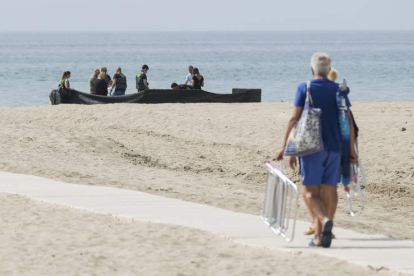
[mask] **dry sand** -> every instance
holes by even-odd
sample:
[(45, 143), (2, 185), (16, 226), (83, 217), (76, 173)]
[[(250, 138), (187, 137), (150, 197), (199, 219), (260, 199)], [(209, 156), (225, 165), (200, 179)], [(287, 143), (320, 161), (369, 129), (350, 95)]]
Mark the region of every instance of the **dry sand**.
[[(261, 212), (264, 193), (265, 175), (265, 160), (273, 158), (282, 141), (286, 126), (292, 111), (292, 103), (250, 103), (246, 104), (163, 104), (155, 105), (121, 104), (86, 106), (78, 105), (8, 108), (0, 108), (0, 170), (41, 176), (72, 183), (109, 186), (142, 191), (163, 196), (211, 205), (230, 210), (254, 214)], [(359, 146), (368, 181), (364, 196), (366, 207), (363, 215), (353, 218), (349, 216), (347, 203), (340, 188), (340, 202), (336, 217), (336, 225), (365, 233), (386, 234), (397, 238), (414, 240), (414, 138), (413, 102), (356, 102), (352, 108), (360, 130)], [(301, 201), (299, 218), (308, 219), (306, 208)], [(297, 182), (299, 176), (289, 169), (287, 173)]]
[[(120, 187), (215, 206), (233, 211), (257, 214), (261, 213), (265, 181), (265, 160), (273, 158), (281, 143), (292, 108), (292, 103), (259, 103), (255, 104), (174, 104), (152, 105), (122, 104), (89, 106), (71, 105), (11, 108), (0, 108), (0, 170), (40, 176), (71, 183)], [(297, 256), (237, 245), (204, 232), (171, 226), (137, 223), (121, 223), (109, 217), (35, 203), (19, 197), (2, 195), (0, 199), (1, 262), (0, 275), (53, 275), (59, 274), (76, 275), (125, 275), (129, 273), (139, 275), (265, 275), (269, 272), (281, 274), (311, 274), (312, 268), (322, 268), (315, 262), (323, 257)], [(353, 111), (360, 129), (359, 145), (368, 180), (364, 196), (366, 205), (364, 213), (354, 218), (349, 217), (347, 204), (342, 191), (335, 223), (339, 226), (365, 233), (384, 234), (398, 238), (414, 240), (414, 180), (414, 133), (413, 102), (360, 102), (354, 104)], [(323, 265), (324, 273), (352, 274), (377, 273), (332, 259), (327, 266)], [(299, 218), (308, 219), (306, 208), (301, 200)], [(298, 181), (298, 173), (288, 170), (294, 181)]]
[(167, 275), (187, 275), (191, 276), (204, 275), (226, 276), (235, 275), (398, 275), (385, 270), (377, 271), (335, 259), (309, 254), (294, 255), (273, 250), (244, 246), (202, 231), (177, 226), (120, 220), (108, 215), (103, 215), (35, 201), (16, 195), (0, 194), (0, 241), (2, 248), (0, 252), (0, 276), (17, 275)]

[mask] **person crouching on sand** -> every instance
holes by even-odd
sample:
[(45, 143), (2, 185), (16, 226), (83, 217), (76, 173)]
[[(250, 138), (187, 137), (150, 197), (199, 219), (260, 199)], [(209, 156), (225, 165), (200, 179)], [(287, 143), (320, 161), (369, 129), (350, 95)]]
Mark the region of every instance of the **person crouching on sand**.
[(183, 84), (172, 83), (171, 86), (172, 89), (175, 90), (190, 90), (194, 89), (189, 85)]
[[(301, 172), (301, 178), (303, 187), (304, 195), (309, 201), (309, 207), (312, 213), (317, 219), (314, 237), (309, 244), (309, 246), (322, 246), (326, 248), (331, 246), (333, 222), (333, 214), (335, 213), (337, 205), (337, 187), (340, 170), (340, 162), (342, 150), (342, 143), (340, 131), (338, 123), (338, 110), (336, 104), (336, 95), (339, 85), (327, 79), (331, 66), (331, 58), (325, 53), (315, 53), (311, 59), (311, 68), (313, 77), (310, 90), (313, 100), (314, 107), (322, 110), (321, 118), (322, 128), (322, 138), (325, 150), (309, 155), (300, 158)], [(307, 87), (306, 82), (298, 86), (294, 104), (295, 108), (292, 116), (289, 121), (283, 144), (283, 145), (276, 155), (277, 160), (282, 160), (287, 143), (288, 138), (291, 131), (301, 116), (304, 107), (306, 96)], [(290, 156), (289, 163), (291, 168), (295, 169), (297, 165), (297, 161), (296, 157)], [(356, 163), (356, 155), (354, 149), (351, 147), (351, 163)], [(350, 124), (351, 132), (351, 146), (354, 142), (353, 132), (353, 125)], [(346, 106), (350, 106), (349, 99)]]

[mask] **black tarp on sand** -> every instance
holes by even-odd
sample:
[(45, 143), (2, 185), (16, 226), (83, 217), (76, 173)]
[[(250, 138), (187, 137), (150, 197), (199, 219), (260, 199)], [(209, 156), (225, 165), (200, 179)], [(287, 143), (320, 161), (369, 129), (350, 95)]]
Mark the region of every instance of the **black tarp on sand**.
[[(109, 96), (101, 96), (93, 95), (76, 91), (70, 91), (70, 104), (98, 104), (121, 103), (141, 103), (145, 104), (166, 103), (224, 103), (257, 102), (261, 102), (261, 89), (233, 89), (232, 94), (220, 94), (212, 93), (201, 90), (175, 90), (170, 89), (166, 90), (146, 90), (142, 92), (120, 96), (111, 97)], [(60, 95), (57, 90), (52, 90), (49, 96), (51, 105), (61, 104)]]

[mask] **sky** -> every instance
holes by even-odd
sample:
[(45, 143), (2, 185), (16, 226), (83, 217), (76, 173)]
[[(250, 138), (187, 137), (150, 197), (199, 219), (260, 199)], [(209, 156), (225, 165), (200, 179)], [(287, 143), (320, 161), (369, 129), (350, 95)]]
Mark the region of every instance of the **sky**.
[(145, 1), (137, 0), (69, 0), (65, 1), (57, 0), (1, 0), (0, 11), (0, 32), (99, 31), (292, 31), (315, 30), (414, 30), (414, 0), (349, 0), (345, 1), (325, 0), (209, 0), (149, 0)]

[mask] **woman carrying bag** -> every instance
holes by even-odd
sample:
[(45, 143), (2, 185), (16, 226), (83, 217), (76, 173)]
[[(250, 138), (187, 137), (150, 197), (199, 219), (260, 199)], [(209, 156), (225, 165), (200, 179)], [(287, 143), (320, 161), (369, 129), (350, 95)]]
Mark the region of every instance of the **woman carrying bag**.
[(71, 76), (71, 75), (70, 71), (65, 71), (62, 76), (59, 86), (59, 88), (58, 90), (60, 95), (61, 101), (61, 103), (70, 103), (70, 92), (74, 90), (71, 88), (70, 87), (69, 79)]
[[(295, 106), (293, 116), (289, 121), (283, 145), (276, 155), (277, 160), (282, 160), (284, 155), (290, 155), (289, 165), (293, 170), (297, 165), (296, 156), (300, 157), (301, 172), (301, 178), (303, 186), (303, 196), (309, 200), (310, 209), (312, 213), (318, 220), (315, 231), (315, 236), (308, 246), (317, 246), (330, 247), (332, 237), (333, 219), (337, 204), (337, 186), (340, 170), (340, 161), (342, 150), (342, 143), (340, 131), (338, 124), (338, 111), (336, 101), (336, 93), (338, 89), (338, 84), (330, 81), (327, 77), (331, 67), (331, 60), (328, 54), (322, 53), (315, 53), (311, 59), (311, 64), (313, 79), (307, 83), (303, 83), (298, 87), (294, 104)], [(356, 162), (356, 155), (354, 150), (351, 154), (351, 162)], [(350, 106), (349, 99), (346, 106)], [(351, 131), (353, 135), (353, 125)]]

